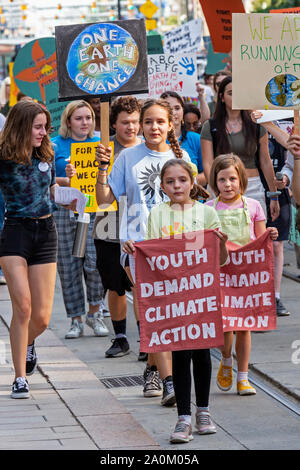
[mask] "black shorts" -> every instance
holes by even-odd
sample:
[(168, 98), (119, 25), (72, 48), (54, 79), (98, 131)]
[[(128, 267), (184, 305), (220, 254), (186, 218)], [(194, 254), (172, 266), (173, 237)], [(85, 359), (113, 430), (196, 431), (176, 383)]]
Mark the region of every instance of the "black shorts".
[(276, 227), (279, 235), (276, 241), (284, 241), (289, 239), (289, 232), (291, 220), (291, 203), (289, 194), (287, 190), (282, 190), (280, 197), (279, 195), (280, 214), (278, 218), (273, 221), (272, 220), (270, 215), (269, 200), (270, 199), (266, 198), (267, 202), (267, 227)]
[(56, 263), (57, 259), (57, 232), (54, 218), (52, 216), (42, 219), (20, 218), (6, 218), (5, 220), (0, 239), (0, 257), (9, 256), (19, 256), (26, 259), (28, 266), (33, 265), (52, 263)]
[(97, 254), (97, 266), (102, 282), (104, 289), (117, 292), (119, 296), (123, 296), (126, 292), (131, 290), (132, 285), (125, 271), (120, 263), (120, 252), (121, 248), (120, 243), (116, 243), (103, 240), (94, 240)]

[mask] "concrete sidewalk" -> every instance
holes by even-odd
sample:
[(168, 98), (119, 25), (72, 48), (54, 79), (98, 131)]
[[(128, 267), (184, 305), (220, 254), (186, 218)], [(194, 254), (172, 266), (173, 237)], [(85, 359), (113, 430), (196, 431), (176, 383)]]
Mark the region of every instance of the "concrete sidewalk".
[(127, 410), (105, 387), (90, 369), (71, 352), (49, 329), (37, 339), (36, 344), (38, 351), (38, 371), (29, 378), (31, 400), (11, 400), (10, 395), (11, 385), (14, 377), (10, 351), (8, 327), (11, 316), (11, 307), (6, 287), (0, 286), (0, 293), (0, 405), (0, 450), (20, 449), (43, 450), (85, 450), (126, 449), (130, 450), (141, 449), (159, 449), (158, 444), (131, 415)]
[[(58, 301), (54, 305), (54, 310), (49, 329), (36, 342), (38, 357), (38, 371), (29, 380), (32, 400), (11, 400), (10, 394), (13, 377), (13, 371), (10, 351), (8, 327), (11, 319), (11, 305), (6, 285), (0, 288), (0, 449), (89, 450), (126, 449), (161, 450), (156, 438), (155, 423), (168, 419), (167, 415), (175, 419), (176, 409), (151, 408), (151, 400), (142, 398), (140, 388), (125, 400), (116, 388), (111, 391), (104, 386), (100, 379), (115, 376), (141, 375), (145, 364), (137, 362), (138, 345), (136, 341), (136, 327), (132, 318), (129, 331), (132, 338), (130, 342), (137, 350), (121, 359), (104, 359), (104, 352), (109, 342), (109, 338), (84, 337), (77, 340), (64, 340), (64, 333), (69, 322), (61, 315), (61, 291), (57, 291)], [(300, 292), (300, 283), (284, 276), (282, 283), (282, 300), (291, 312), (290, 317), (279, 317), (277, 330), (261, 334), (257, 333), (252, 335), (251, 370), (256, 372), (292, 397), (299, 405), (300, 395), (300, 314), (299, 308)], [(294, 251), (288, 245), (285, 250), (285, 258), (286, 268), (292, 275), (296, 275)], [(148, 404), (137, 404), (145, 415), (134, 413), (135, 400), (146, 401)], [(110, 326), (110, 319), (105, 322)]]

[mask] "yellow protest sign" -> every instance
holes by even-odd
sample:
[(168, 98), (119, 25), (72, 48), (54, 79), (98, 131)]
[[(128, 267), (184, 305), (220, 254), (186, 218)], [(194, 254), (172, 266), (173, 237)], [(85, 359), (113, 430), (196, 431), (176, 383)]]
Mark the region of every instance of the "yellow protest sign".
[[(73, 164), (76, 169), (76, 174), (71, 180), (71, 187), (75, 188), (82, 192), (87, 197), (88, 201), (85, 212), (95, 212), (103, 210), (98, 207), (96, 196), (96, 191), (95, 187), (98, 173), (98, 164), (95, 158), (95, 149), (99, 142), (85, 142), (83, 143), (75, 143), (71, 144), (71, 159), (70, 163)], [(117, 202), (116, 201), (104, 210), (106, 211), (117, 211)], [(114, 160), (112, 156), (110, 163), (108, 170), (109, 174)], [(110, 141), (109, 145), (112, 149), (112, 155), (114, 151), (114, 143)]]

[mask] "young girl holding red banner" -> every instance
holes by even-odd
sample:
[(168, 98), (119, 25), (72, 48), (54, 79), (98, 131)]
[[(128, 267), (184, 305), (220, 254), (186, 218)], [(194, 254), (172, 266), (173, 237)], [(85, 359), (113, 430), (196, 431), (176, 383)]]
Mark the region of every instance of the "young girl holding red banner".
[[(210, 174), (210, 186), (218, 197), (212, 201), (208, 201), (206, 204), (214, 207), (217, 211), (222, 226), (222, 230), (227, 234), (229, 241), (242, 246), (259, 237), (267, 230), (270, 232), (270, 238), (275, 241), (278, 236), (278, 230), (274, 227), (270, 227), (266, 229), (264, 212), (259, 202), (251, 198), (244, 197), (248, 181), (245, 168), (241, 160), (235, 154), (225, 154), (217, 157), (213, 163)], [(256, 394), (256, 390), (251, 386), (248, 380), (248, 366), (251, 348), (251, 331), (236, 331), (236, 352), (238, 369), (237, 380), (237, 393), (240, 395), (249, 395)], [(224, 332), (224, 346), (222, 350), (222, 358), (217, 377), (217, 384), (220, 389), (227, 392), (232, 386), (232, 361), (233, 332)]]
[[(225, 264), (228, 255), (225, 243), (228, 237), (218, 230), (220, 225), (216, 212), (211, 208), (198, 202), (198, 198), (206, 199), (209, 195), (202, 187), (194, 183), (193, 165), (182, 160), (172, 159), (165, 163), (161, 172), (161, 188), (170, 200), (153, 208), (148, 216), (148, 228), (147, 239), (160, 238), (174, 234), (207, 229), (216, 229), (215, 233), (220, 239), (220, 263)], [(181, 443), (188, 442), (193, 439), (191, 420), (191, 360), (193, 364), (193, 373), (195, 388), (197, 410), (196, 415), (196, 428), (200, 434), (211, 434), (216, 432), (216, 428), (209, 415), (209, 397), (211, 377), (211, 359), (209, 349), (172, 351), (172, 365), (173, 379), (178, 415), (178, 419), (175, 429), (170, 438), (170, 443)], [(123, 246), (124, 251), (131, 254), (135, 251), (133, 241), (129, 240)]]
[[(147, 231), (147, 221), (150, 210), (155, 206), (167, 199), (160, 186), (160, 172), (165, 162), (174, 158), (190, 160), (188, 154), (180, 148), (174, 131), (172, 110), (167, 102), (163, 100), (151, 100), (146, 101), (141, 109), (140, 124), (145, 141), (139, 145), (124, 149), (114, 163), (109, 176), (107, 171), (111, 153), (111, 149), (99, 144), (96, 150), (96, 158), (99, 163), (99, 170), (96, 188), (96, 195), (98, 204), (110, 204), (116, 199), (119, 203), (126, 200), (126, 208), (123, 213), (120, 230), (120, 239), (123, 243), (129, 239), (136, 241), (144, 241)], [(174, 405), (175, 399), (172, 377), (171, 354), (162, 352), (148, 355), (148, 366), (145, 372), (145, 384), (143, 392), (145, 397), (162, 396), (161, 405), (166, 406)], [(128, 255), (123, 252), (121, 256), (121, 263), (129, 277), (131, 278)], [(163, 391), (160, 384), (159, 375), (163, 382)], [(135, 300), (135, 292), (133, 288), (134, 302)]]

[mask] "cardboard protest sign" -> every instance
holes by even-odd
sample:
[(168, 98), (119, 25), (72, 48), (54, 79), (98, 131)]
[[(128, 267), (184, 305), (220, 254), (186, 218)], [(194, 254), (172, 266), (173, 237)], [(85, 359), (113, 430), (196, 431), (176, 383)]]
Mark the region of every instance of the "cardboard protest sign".
[(208, 74), (214, 74), (219, 71), (227, 69), (231, 59), (230, 58), (228, 54), (222, 53), (215, 53), (213, 49), (211, 41), (210, 42), (210, 38), (206, 45), (207, 49), (207, 64), (205, 68), (205, 73)]
[[(95, 149), (99, 142), (84, 142), (82, 143), (75, 143), (71, 144), (71, 158), (70, 162), (76, 167), (76, 174), (71, 180), (71, 187), (76, 188), (86, 196), (88, 200), (86, 207), (85, 212), (110, 211), (117, 211), (117, 205), (116, 201), (110, 206), (103, 209), (99, 208), (97, 203), (95, 185), (96, 185), (98, 170), (98, 164), (95, 158)], [(110, 163), (108, 170), (108, 174), (110, 173), (114, 160), (112, 156)], [(114, 146), (113, 142), (109, 142), (112, 149), (112, 155), (113, 155)]]
[(197, 75), (196, 54), (155, 54), (148, 56), (148, 69), (149, 97), (158, 98), (165, 91), (175, 91), (184, 96), (194, 96), (196, 93), (195, 84), (197, 80)]
[(182, 25), (167, 32), (165, 32), (164, 37), (163, 47), (165, 53), (173, 54), (190, 53), (195, 53), (199, 52), (201, 48), (202, 26), (202, 21), (200, 18), (188, 22)]
[(233, 109), (300, 109), (300, 69), (299, 58), (300, 16), (293, 14), (233, 14), (233, 40), (232, 59), (233, 81)]
[(276, 310), (273, 271), (273, 247), (268, 231), (262, 236), (242, 247), (238, 247), (237, 245), (229, 244), (229, 263), (221, 268), (220, 276), (223, 322), (224, 331), (230, 331), (249, 330), (260, 331), (276, 329)]
[(147, 48), (148, 54), (163, 54), (164, 50), (163, 52), (162, 38), (161, 35), (157, 34), (153, 35), (147, 35)]
[(147, 69), (147, 47), (146, 32), (144, 20), (133, 19), (121, 21), (89, 24), (78, 24), (66, 26), (59, 26), (55, 28), (59, 87), (59, 99), (75, 99), (89, 97), (114, 96), (144, 93), (148, 92)]
[(221, 53), (229, 53), (232, 48), (232, 13), (244, 13), (245, 11), (242, 0), (225, 0), (199, 0), (209, 29), (214, 52)]
[[(212, 230), (202, 232), (195, 232), (163, 239), (156, 239), (136, 243), (136, 284), (141, 331), (140, 336), (140, 349), (148, 353), (161, 351), (208, 348), (223, 345), (223, 329), (220, 309), (219, 266), (216, 262), (219, 258), (219, 245), (217, 237)], [(199, 237), (205, 243), (198, 243), (199, 248), (191, 248), (191, 237)]]
[(53, 37), (46, 37), (31, 41), (21, 48), (16, 57), (13, 67), (13, 76), (16, 84), (19, 90), (26, 95), (34, 99), (44, 103), (51, 115), (52, 130), (51, 137), (55, 137), (58, 133), (61, 119), (61, 115), (67, 103), (62, 104), (58, 102), (58, 83), (56, 57), (55, 40)]
[(51, 37), (47, 37), (31, 41), (23, 46), (19, 51), (14, 62), (13, 73), (16, 84), (21, 91), (32, 98), (45, 103), (47, 98), (51, 98), (57, 96), (57, 69), (56, 62), (55, 39)]

